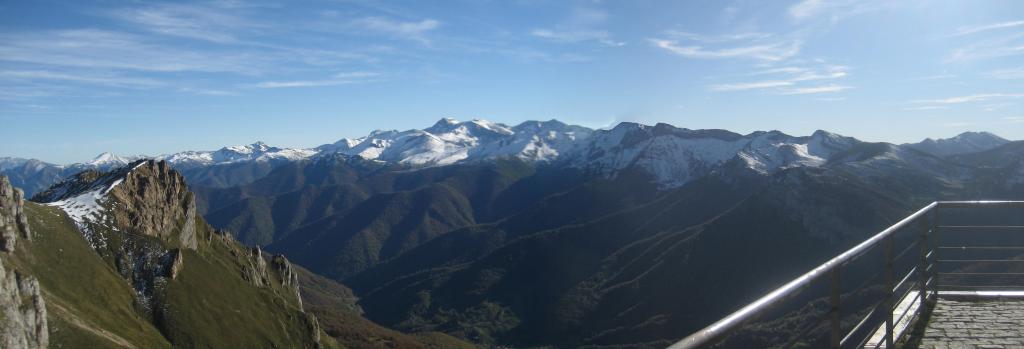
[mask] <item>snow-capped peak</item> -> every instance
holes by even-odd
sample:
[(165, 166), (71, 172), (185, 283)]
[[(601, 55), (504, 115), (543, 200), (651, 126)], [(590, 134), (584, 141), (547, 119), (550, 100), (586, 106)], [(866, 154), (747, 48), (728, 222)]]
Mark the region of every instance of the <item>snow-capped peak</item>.
[(532, 161), (550, 161), (591, 134), (592, 130), (583, 127), (566, 125), (556, 121), (542, 122), (528, 121), (514, 127), (482, 119), (461, 121), (451, 118), (443, 118), (426, 129), (401, 131), (375, 131), (364, 137), (356, 139), (343, 139), (317, 148), (324, 154), (338, 153), (370, 159), (420, 166), (435, 166), (502, 157), (515, 157)]
[(308, 158), (317, 152), (313, 149), (299, 149), (281, 148), (270, 146), (260, 140), (251, 144), (225, 147), (215, 151), (188, 151), (157, 157), (160, 159), (165, 160), (175, 166), (183, 167), (217, 165), (250, 161), (262, 161), (285, 160), (293, 161)]
[(621, 123), (612, 129), (596, 131), (590, 142), (566, 160), (573, 166), (608, 176), (614, 176), (621, 171), (630, 169), (639, 170), (652, 176), (655, 183), (664, 188), (676, 187), (712, 173), (728, 163), (733, 162), (756, 173), (771, 174), (781, 169), (798, 166), (822, 166), (833, 155), (852, 146), (857, 140), (824, 132), (817, 132), (809, 137), (793, 137), (778, 131), (757, 131), (746, 136), (723, 130), (692, 130), (659, 123), (653, 127), (635, 123)]
[(125, 165), (133, 161), (143, 158), (142, 156), (120, 156), (107, 152), (105, 152), (100, 154), (90, 161), (84, 164), (99, 168), (107, 168), (121, 166)]

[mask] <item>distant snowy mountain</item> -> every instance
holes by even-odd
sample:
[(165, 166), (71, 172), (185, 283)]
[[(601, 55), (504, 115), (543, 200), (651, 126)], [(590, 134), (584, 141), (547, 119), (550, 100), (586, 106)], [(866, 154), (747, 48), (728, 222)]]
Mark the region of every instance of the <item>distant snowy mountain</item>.
[(903, 145), (938, 156), (946, 156), (977, 152), (989, 150), (1010, 142), (1010, 141), (988, 132), (965, 132), (951, 138), (941, 139), (933, 139), (929, 138), (917, 143)]
[[(921, 170), (945, 168), (934, 163), (944, 157), (988, 150), (1007, 143), (1005, 139), (987, 132), (968, 132), (949, 139), (927, 140), (912, 144), (867, 143), (824, 131), (818, 131), (810, 136), (791, 136), (778, 131), (759, 131), (744, 135), (724, 130), (692, 130), (661, 123), (651, 126), (626, 122), (609, 129), (595, 130), (556, 121), (527, 121), (514, 126), (478, 119), (467, 121), (444, 118), (427, 128), (402, 131), (392, 130), (377, 130), (364, 137), (342, 140), (310, 149), (277, 148), (261, 142), (246, 145), (225, 147), (214, 151), (186, 151), (153, 158), (166, 161), (184, 174), (191, 184), (208, 187), (228, 187), (250, 183), (264, 176), (281, 164), (317, 157), (346, 156), (422, 168), (506, 158), (577, 168), (611, 178), (624, 171), (638, 171), (649, 174), (660, 188), (674, 188), (710, 174), (738, 171), (763, 177), (791, 167), (820, 167), (832, 161), (866, 161), (889, 162), (903, 166), (913, 164)], [(0, 170), (30, 194), (43, 189), (70, 175), (89, 169), (104, 171), (125, 165), (144, 156), (120, 156), (105, 152), (88, 162), (66, 165), (55, 165), (35, 160), (0, 157)]]
[(737, 162), (747, 169), (760, 174), (770, 174), (785, 168), (801, 166), (820, 166), (826, 163), (832, 156), (849, 148), (860, 141), (822, 131), (815, 132), (811, 137), (793, 137), (777, 131), (765, 132), (761, 131), (743, 135), (723, 130), (692, 130), (664, 124), (650, 126), (633, 123), (621, 123), (613, 129), (596, 131), (591, 141), (565, 160), (571, 165), (612, 176), (623, 170), (638, 169), (650, 174), (662, 188), (676, 187), (709, 174), (730, 162)]
[(205, 166), (252, 161), (269, 161), (278, 160), (293, 161), (305, 159), (315, 154), (316, 150), (308, 149), (297, 149), (273, 147), (259, 141), (252, 144), (246, 145), (225, 147), (215, 151), (188, 151), (167, 155), (158, 156), (157, 159), (164, 160), (176, 167), (190, 167)]
[(370, 159), (416, 166), (437, 166), (504, 157), (515, 157), (529, 161), (551, 161), (589, 137), (593, 130), (584, 127), (568, 125), (555, 120), (547, 121), (528, 121), (513, 127), (484, 120), (475, 120), (462, 122), (446, 117), (427, 129), (400, 131), (375, 131), (365, 137), (354, 139), (345, 139), (316, 148), (323, 154), (339, 153)]

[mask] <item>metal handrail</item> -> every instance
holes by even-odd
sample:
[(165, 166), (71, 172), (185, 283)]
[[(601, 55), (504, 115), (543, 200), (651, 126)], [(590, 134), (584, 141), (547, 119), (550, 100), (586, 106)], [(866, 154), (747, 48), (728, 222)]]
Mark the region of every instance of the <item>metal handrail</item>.
[[(967, 208), (980, 206), (995, 207), (1024, 208), (1024, 201), (937, 201), (930, 204), (857, 245), (745, 306), (708, 326), (671, 345), (668, 349), (693, 349), (704, 348), (721, 340), (726, 335), (759, 316), (775, 305), (797, 294), (817, 281), (831, 274), (833, 281), (832, 300), (836, 308), (838, 287), (836, 286), (840, 267), (851, 262), (882, 242), (891, 243), (891, 237), (898, 231), (937, 208)], [(888, 347), (891, 348), (892, 340), (892, 320), (890, 315), (886, 322)], [(833, 313), (833, 344), (838, 344), (835, 339), (838, 329), (838, 317)], [(890, 295), (886, 300), (892, 308), (892, 287), (889, 287)], [(922, 285), (921, 301), (923, 305), (926, 295), (924, 291), (926, 285)], [(890, 270), (892, 254), (889, 250), (887, 256)], [(922, 258), (922, 264), (926, 263), (926, 258)], [(926, 238), (926, 234), (922, 234), (922, 239)], [(922, 245), (922, 251), (926, 247)]]

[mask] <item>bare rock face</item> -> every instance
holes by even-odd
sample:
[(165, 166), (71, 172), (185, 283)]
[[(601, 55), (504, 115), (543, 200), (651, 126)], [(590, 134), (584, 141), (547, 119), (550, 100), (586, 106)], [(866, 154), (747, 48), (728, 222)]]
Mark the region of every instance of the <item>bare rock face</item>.
[(138, 164), (107, 194), (118, 202), (111, 209), (111, 215), (116, 226), (147, 235), (157, 237), (169, 242), (175, 243), (184, 248), (195, 249), (197, 245), (195, 226), (196, 209), (194, 196), (189, 190), (183, 176), (171, 169), (170, 165), (163, 161), (149, 160)]
[(6, 176), (0, 176), (0, 251), (5, 251), (10, 252), (14, 250), (18, 237), (20, 236), (25, 239), (31, 241), (31, 233), (23, 207), (24, 203), (23, 193), (20, 189), (12, 187), (10, 182)]
[(281, 277), (283, 286), (286, 286), (294, 295), (297, 300), (301, 308), (302, 304), (299, 286), (298, 276), (292, 269), (290, 262), (282, 255), (275, 255), (271, 260), (271, 264), (278, 272)]
[[(48, 344), (48, 328), (45, 305), (38, 282), (35, 278), (6, 268), (2, 257), (0, 259), (0, 348), (45, 348)], [(27, 220), (23, 208), (23, 195), (20, 189), (13, 188), (6, 177), (0, 175), (0, 251), (13, 252), (19, 236), (30, 241), (31, 236)]]
[(243, 277), (253, 285), (259, 287), (264, 287), (269, 285), (269, 276), (267, 273), (267, 268), (266, 261), (263, 256), (261, 248), (257, 247), (251, 249), (247, 257), (248, 264), (244, 266), (244, 272)]
[(47, 348), (49, 339), (46, 308), (38, 282), (34, 277), (24, 275), (12, 270), (8, 272), (0, 259), (0, 348)]

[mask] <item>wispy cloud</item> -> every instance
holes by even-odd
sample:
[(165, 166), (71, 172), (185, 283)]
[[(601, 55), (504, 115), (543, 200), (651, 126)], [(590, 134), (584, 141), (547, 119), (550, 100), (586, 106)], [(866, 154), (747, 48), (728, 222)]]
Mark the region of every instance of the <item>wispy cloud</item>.
[(933, 104), (942, 104), (942, 105), (967, 103), (988, 101), (998, 99), (1007, 99), (1024, 98), (1024, 93), (986, 93), (984, 94), (977, 94), (951, 97), (938, 99), (915, 100), (910, 103)]
[(310, 80), (274, 81), (259, 82), (250, 86), (252, 87), (268, 89), (286, 88), (317, 87), (332, 86), (363, 83), (367, 83), (379, 81), (377, 77), (381, 74), (372, 72), (350, 72), (335, 74), (331, 79)]
[(791, 17), (796, 20), (805, 20), (815, 18), (823, 18), (834, 22), (844, 17), (852, 16), (869, 12), (889, 5), (887, 1), (861, 0), (803, 0), (787, 8), (788, 12)]
[(19, 62), (67, 67), (102, 69), (115, 69), (158, 72), (229, 72), (246, 74), (256, 72), (253, 64), (259, 58), (242, 54), (190, 50), (146, 42), (144, 38), (132, 34), (94, 29), (80, 29), (58, 31), (0, 34), (0, 42), (5, 42), (0, 47), (0, 61)]
[(175, 36), (218, 43), (232, 43), (238, 41), (233, 32), (239, 29), (256, 26), (256, 25), (237, 16), (231, 15), (229, 11), (223, 11), (205, 6), (176, 4), (165, 4), (155, 6), (136, 8), (124, 8), (113, 10), (106, 13), (112, 18), (123, 21), (152, 32), (164, 35)]
[(959, 27), (953, 35), (958, 36), (973, 34), (986, 31), (1024, 26), (1024, 20), (1020, 20), (1018, 21), (1011, 21), (995, 23), (980, 25)]
[(950, 109), (950, 107), (945, 105), (929, 105), (927, 106), (922, 106), (910, 107), (904, 108), (904, 110), (913, 111), (918, 111), (937, 110)]
[(626, 42), (614, 41), (609, 33), (605, 31), (559, 31), (548, 29), (536, 29), (531, 31), (531, 35), (541, 38), (557, 42), (574, 43), (588, 41), (594, 41), (606, 46), (615, 47), (624, 46)]
[(984, 74), (985, 77), (995, 79), (1024, 79), (1024, 67), (1020, 67), (1016, 68), (1002, 69), (990, 71)]
[(606, 11), (594, 8), (578, 7), (572, 9), (567, 16), (556, 25), (551, 28), (539, 28), (531, 30), (530, 35), (551, 41), (566, 43), (595, 42), (605, 46), (614, 47), (625, 46), (625, 42), (614, 40), (612, 34), (602, 28), (609, 17)]
[(710, 35), (700, 34), (682, 31), (670, 30), (665, 32), (666, 35), (673, 38), (691, 40), (706, 43), (717, 43), (750, 40), (754, 40), (767, 39), (772, 37), (771, 34), (755, 32), (748, 32), (728, 34)]
[(659, 39), (649, 39), (648, 41), (653, 45), (657, 47), (687, 58), (708, 59), (740, 58), (753, 59), (767, 61), (780, 61), (794, 56), (799, 53), (801, 46), (801, 42), (797, 41), (773, 43), (769, 44), (757, 44), (745, 46), (740, 46), (717, 48), (707, 48), (695, 45), (681, 45), (677, 40)]
[(364, 17), (352, 21), (352, 24), (358, 28), (367, 31), (374, 32), (393, 37), (403, 39), (414, 41), (424, 44), (430, 44), (427, 34), (441, 26), (441, 22), (433, 19), (425, 19), (418, 21), (405, 22), (383, 17)]
[(816, 88), (814, 87), (806, 87), (791, 89), (778, 89), (784, 87), (794, 86), (800, 83), (809, 82), (819, 80), (831, 80), (844, 78), (847, 74), (847, 67), (835, 65), (828, 65), (819, 68), (787, 67), (758, 71), (752, 74), (757, 76), (764, 75), (784, 75), (776, 79), (745, 82), (720, 84), (712, 85), (710, 90), (720, 92), (769, 89), (786, 94), (792, 94), (813, 93), (804, 91), (807, 88)]
[(1006, 107), (1016, 105), (1013, 103), (992, 103), (994, 104), (990, 104), (984, 105), (982, 106), (982, 110), (988, 112), (993, 112), (1002, 109)]
[(789, 86), (793, 85), (795, 83), (791, 81), (774, 80), (776, 81), (763, 81), (739, 83), (721, 84), (711, 86), (711, 90), (720, 92), (733, 91), (738, 91), (758, 89), (765, 89)]
[(198, 95), (209, 96), (235, 96), (239, 95), (237, 92), (215, 89), (198, 88), (185, 87), (177, 89), (180, 92)]
[(967, 46), (955, 49), (949, 54), (945, 60), (946, 63), (952, 63), (1012, 56), (1020, 55), (1024, 55), (1024, 32), (1020, 32), (1004, 36), (977, 41)]
[(843, 91), (848, 89), (851, 87), (847, 86), (834, 84), (819, 86), (809, 87), (805, 87), (788, 89), (780, 92), (780, 94), (791, 95), (816, 94), (823, 93), (834, 93)]
[(1002, 120), (1006, 121), (1009, 123), (1024, 123), (1024, 116), (1006, 116), (1008, 117), (1003, 117)]
[(0, 80), (31, 81), (45, 80), (71, 82), (116, 87), (148, 88), (161, 86), (165, 83), (152, 79), (128, 77), (112, 74), (78, 74), (41, 70), (7, 70), (5, 71), (0, 71)]

